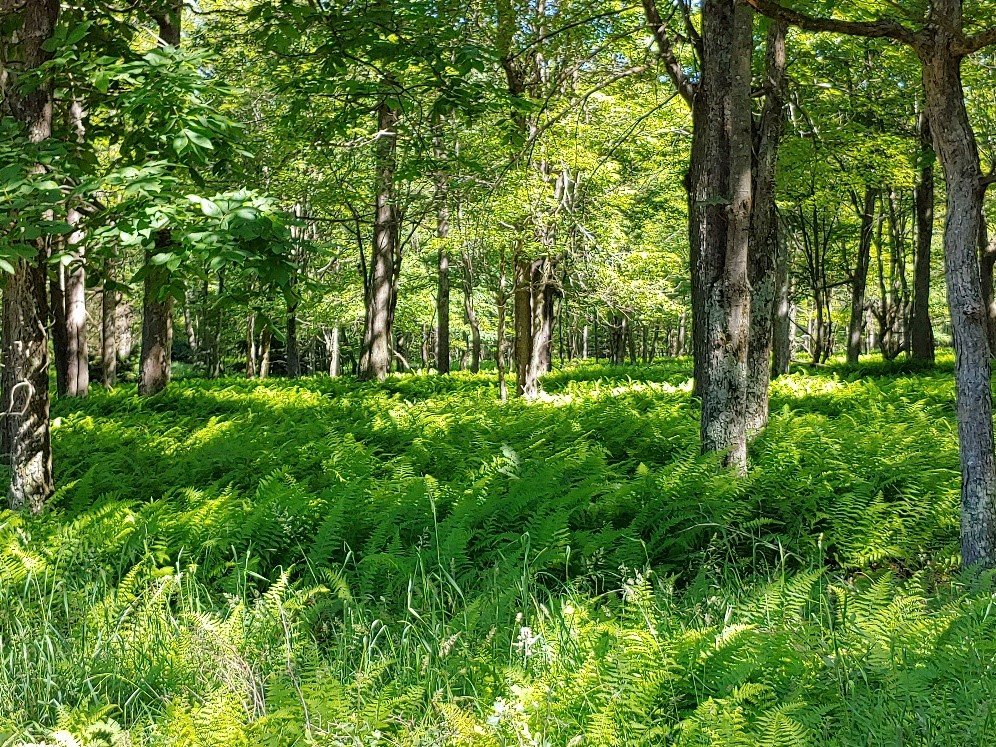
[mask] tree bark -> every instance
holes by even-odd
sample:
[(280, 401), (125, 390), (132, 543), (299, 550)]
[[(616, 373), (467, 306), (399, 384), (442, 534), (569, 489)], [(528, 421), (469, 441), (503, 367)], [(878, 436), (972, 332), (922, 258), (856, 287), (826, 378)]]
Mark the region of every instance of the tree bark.
[[(73, 253), (73, 263), (67, 267), (65, 288), (67, 351), (66, 361), (67, 381), (66, 395), (70, 397), (86, 397), (89, 390), (89, 355), (87, 339), (87, 318), (85, 288), (85, 280), (86, 276), (84, 251), (81, 245), (83, 238), (82, 232), (74, 231), (69, 238), (70, 249)], [(69, 209), (68, 221), (72, 225), (78, 225), (82, 217), (77, 210)]]
[(866, 186), (863, 201), (860, 206), (860, 230), (858, 251), (854, 270), (851, 279), (851, 308), (848, 331), (847, 364), (857, 365), (861, 353), (863, 324), (865, 315), (865, 297), (874, 231), (876, 192), (871, 186)]
[(774, 313), (777, 290), (777, 261), (779, 250), (775, 182), (778, 153), (785, 120), (786, 76), (785, 24), (771, 21), (766, 44), (765, 91), (766, 96), (763, 110), (754, 132), (753, 186), (748, 274), (751, 292), (750, 327), (747, 357), (746, 424), (748, 437), (753, 437), (767, 425), (769, 417), (769, 395), (771, 372)]
[(375, 184), (375, 218), (373, 247), (368, 274), (365, 280), (366, 307), (362, 356), (360, 363), (360, 379), (383, 380), (389, 373), (392, 361), (392, 319), (396, 293), (395, 282), (397, 269), (400, 262), (398, 217), (395, 196), (395, 175), (397, 163), (397, 133), (398, 113), (385, 99), (378, 106), (378, 135), (375, 148), (376, 171)]
[(51, 317), (51, 327), (53, 362), (56, 375), (56, 393), (59, 398), (65, 397), (68, 390), (68, 369), (69, 363), (65, 287), (65, 266), (59, 263), (49, 281), (50, 290), (49, 305)]
[(751, 71), (753, 10), (740, 0), (705, 0), (702, 11), (703, 41), (702, 81), (697, 98), (704, 99), (704, 117), (695, 122), (696, 138), (704, 141), (704, 158), (693, 171), (693, 201), (691, 217), (699, 235), (698, 266), (699, 299), (703, 305), (700, 330), (703, 359), (700, 392), (702, 401), (701, 444), (703, 452), (722, 452), (725, 464), (740, 472), (746, 472), (748, 437), (746, 415), (747, 358), (750, 318), (750, 290), (748, 278), (748, 252), (751, 218)]
[(163, 391), (170, 381), (173, 334), (173, 297), (166, 292), (169, 281), (169, 270), (163, 265), (155, 266), (150, 263), (155, 253), (168, 252), (172, 246), (172, 234), (169, 229), (157, 231), (154, 250), (146, 252), (147, 271), (144, 279), (143, 300), (142, 337), (138, 391), (140, 396), (151, 396)]
[[(165, 293), (170, 277), (165, 265), (153, 266), (150, 261), (155, 254), (165, 252), (174, 246), (170, 228), (164, 228), (157, 231), (154, 251), (146, 251), (147, 269), (143, 285), (143, 308), (142, 335), (138, 392), (140, 396), (151, 396), (160, 392), (168, 385), (171, 375), (171, 365), (173, 334), (173, 297)], [(159, 28), (160, 43), (165, 47), (179, 47), (181, 39), (181, 24), (182, 2), (172, 2), (168, 11), (156, 17)]]
[(537, 395), (536, 380), (532, 373), (533, 340), (532, 325), (533, 310), (532, 306), (533, 298), (531, 278), (531, 262), (527, 259), (517, 255), (515, 260), (514, 295), (514, 328), (515, 340), (514, 347), (517, 376), (517, 395), (532, 398)]
[[(102, 382), (105, 388), (110, 389), (115, 386), (117, 375), (117, 348), (116, 329), (117, 291), (105, 284), (105, 286), (101, 292), (101, 354)], [(108, 271), (108, 280), (112, 281), (113, 277), (109, 266)]]
[(298, 335), (298, 330), (297, 301), (291, 301), (287, 304), (286, 327), (286, 357), (287, 375), (291, 378), (298, 378), (301, 374), (300, 349)]
[(929, 121), (925, 113), (921, 113), (919, 125), (920, 149), (920, 174), (915, 190), (916, 232), (916, 250), (914, 272), (914, 290), (911, 321), (911, 354), (913, 359), (933, 363), (935, 356), (935, 343), (929, 311), (929, 302), (931, 275), (931, 253), (933, 234), (935, 193), (934, 164), (935, 155), (933, 149)]
[[(7, 407), (4, 430), (8, 431), (11, 471), (8, 499), (11, 508), (40, 513), (54, 490), (49, 422), (48, 321), (47, 285), (48, 240), (41, 238), (35, 241), (33, 257), (18, 257), (4, 291), (2, 312), (4, 348), (3, 402)], [(53, 82), (46, 77), (37, 82), (26, 93), (10, 71), (4, 85), (5, 103), (30, 143), (38, 144), (52, 136)], [(47, 62), (53, 56), (44, 48), (54, 32), (61, 6), (57, 0), (26, 0), (21, 7), (21, 23), (14, 51), (23, 71), (28, 74)], [(10, 11), (18, 4), (2, 0), (0, 10)]]
[(968, 118), (960, 72), (961, 59), (953, 53), (952, 30), (961, 29), (961, 3), (957, 0), (935, 0), (935, 11), (944, 22), (936, 24), (931, 39), (917, 48), (923, 64), (928, 117), (932, 127), (935, 147), (944, 169), (947, 197), (947, 208), (944, 244), (947, 289), (956, 359), (955, 370), (962, 483), (962, 511), (961, 522), (962, 558), (965, 565), (996, 565), (996, 462), (994, 456), (990, 359), (986, 327), (987, 317), (976, 250), (982, 213), (981, 174), (977, 142)]
[(476, 314), (473, 293), (474, 288), (473, 271), (473, 262), (469, 249), (462, 251), (463, 274), (464, 310), (465, 319), (470, 329), (471, 345), (470, 370), (474, 373), (479, 372), (481, 355), (481, 339), (480, 324)]
[(772, 379), (788, 373), (791, 361), (792, 349), (792, 340), (791, 287), (789, 269), (791, 259), (788, 244), (780, 240), (779, 250), (776, 266), (776, 289), (777, 293), (772, 335)]

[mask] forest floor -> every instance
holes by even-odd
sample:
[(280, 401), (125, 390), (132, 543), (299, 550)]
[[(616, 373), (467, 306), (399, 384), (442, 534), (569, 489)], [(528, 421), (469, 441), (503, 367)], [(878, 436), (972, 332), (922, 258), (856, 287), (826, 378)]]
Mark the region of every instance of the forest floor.
[(752, 448), (750, 475), (737, 481), (697, 454), (697, 412), (688, 390), (689, 361), (614, 368), (586, 363), (547, 376), (540, 402), (499, 404), (493, 375), (399, 376), (379, 386), (347, 380), (180, 380), (155, 399), (139, 400), (130, 386), (55, 405), (54, 448), (59, 489), (51, 512), (40, 520), (0, 512), (0, 742), (99, 745), (790, 745), (978, 745), (996, 738), (996, 584), (993, 576), (957, 572), (958, 470), (951, 359), (928, 372), (879, 363), (790, 375), (774, 382), (771, 427)]

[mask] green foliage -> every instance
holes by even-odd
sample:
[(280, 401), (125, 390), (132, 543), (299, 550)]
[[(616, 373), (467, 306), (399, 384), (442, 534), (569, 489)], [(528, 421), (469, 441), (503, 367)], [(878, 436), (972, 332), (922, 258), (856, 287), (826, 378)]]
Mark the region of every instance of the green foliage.
[(498, 404), (491, 375), (399, 376), (379, 386), (319, 378), (297, 381), (183, 380), (153, 400), (137, 400), (126, 388), (58, 406), (54, 435), (60, 487), (53, 512), (40, 519), (0, 515), (0, 732), (53, 744), (242, 745), (614, 745), (977, 744), (995, 736), (983, 704), (996, 695), (990, 662), (996, 653), (992, 577), (952, 576), (957, 560), (957, 464), (950, 373), (907, 374), (894, 363), (875, 369), (783, 377), (775, 384), (772, 425), (753, 449), (751, 474), (735, 482), (696, 452), (696, 409), (688, 394), (685, 362), (645, 367), (580, 366), (548, 377), (540, 402)]

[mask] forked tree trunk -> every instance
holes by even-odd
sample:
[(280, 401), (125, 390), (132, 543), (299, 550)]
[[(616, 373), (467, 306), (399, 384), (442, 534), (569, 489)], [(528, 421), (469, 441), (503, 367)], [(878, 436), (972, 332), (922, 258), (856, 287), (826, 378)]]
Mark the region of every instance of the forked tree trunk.
[(934, 177), (934, 155), (929, 121), (925, 114), (921, 113), (919, 126), (920, 140), (920, 175), (915, 191), (916, 231), (916, 249), (914, 273), (914, 289), (910, 332), (911, 336), (911, 355), (914, 360), (933, 362), (935, 357), (935, 343), (929, 311), (929, 303), (931, 272), (931, 251), (933, 234), (935, 190)]
[(378, 107), (378, 135), (375, 148), (376, 167), (375, 188), (375, 216), (373, 249), (365, 285), (366, 306), (362, 357), (360, 363), (360, 378), (368, 380), (383, 380), (389, 373), (392, 361), (392, 313), (394, 304), (396, 269), (399, 248), (398, 219), (394, 190), (397, 153), (397, 134), (398, 112), (384, 100)]
[(851, 308), (848, 332), (847, 363), (855, 366), (859, 361), (862, 343), (862, 333), (865, 314), (865, 298), (874, 232), (875, 208), (877, 193), (872, 187), (866, 186), (863, 201), (860, 206), (860, 230), (858, 250), (855, 267), (851, 280)]
[(785, 121), (786, 69), (785, 24), (772, 22), (767, 35), (765, 77), (765, 102), (760, 121), (755, 129), (754, 145), (753, 186), (748, 274), (751, 288), (750, 325), (747, 359), (746, 418), (748, 437), (753, 437), (768, 424), (774, 312), (777, 293), (777, 261), (779, 245), (775, 196), (775, 181), (778, 152)]

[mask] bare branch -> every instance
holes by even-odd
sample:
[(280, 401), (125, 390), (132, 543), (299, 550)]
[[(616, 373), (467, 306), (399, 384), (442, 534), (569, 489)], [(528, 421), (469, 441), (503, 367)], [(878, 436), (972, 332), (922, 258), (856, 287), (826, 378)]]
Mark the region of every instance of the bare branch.
[(673, 44), (668, 34), (665, 24), (658, 11), (655, 0), (642, 0), (647, 22), (653, 33), (659, 49), (659, 54), (664, 63), (667, 70), (679, 93), (691, 108), (696, 92), (696, 85), (689, 79), (675, 53)]

